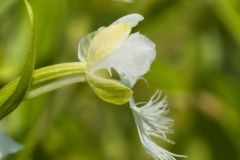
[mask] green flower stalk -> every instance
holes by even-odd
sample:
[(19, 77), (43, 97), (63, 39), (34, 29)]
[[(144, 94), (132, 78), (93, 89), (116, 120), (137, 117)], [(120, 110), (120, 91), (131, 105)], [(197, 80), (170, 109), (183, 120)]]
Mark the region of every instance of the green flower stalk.
[[(70, 63), (66, 63), (58, 64), (41, 68), (34, 71), (33, 73), (32, 82), (32, 86), (30, 90), (25, 97), (25, 99), (29, 99), (48, 92), (65, 86), (68, 85), (80, 82), (84, 82), (85, 80), (86, 63), (82, 62), (74, 62)], [(0, 118), (4, 118), (4, 114), (2, 114), (3, 109), (5, 106), (3, 105), (6, 100), (12, 95), (16, 88), (20, 80), (20, 77), (5, 86), (0, 90), (0, 96), (1, 94), (0, 101)]]
[[(61, 87), (75, 83), (83, 82), (87, 82), (95, 93), (103, 100), (112, 104), (121, 105), (129, 102), (136, 124), (141, 141), (147, 153), (156, 160), (175, 160), (175, 157), (185, 157), (185, 156), (174, 154), (164, 149), (156, 143), (153, 139), (155, 137), (170, 143), (174, 143), (168, 139), (166, 134), (173, 133), (172, 126), (172, 120), (166, 116), (169, 111), (167, 104), (166, 98), (161, 98), (161, 93), (158, 91), (152, 96), (148, 102), (142, 103), (142, 106), (135, 102), (132, 89), (138, 80), (142, 78), (149, 70), (151, 64), (155, 58), (156, 54), (155, 44), (145, 36), (137, 32), (132, 34), (131, 33), (131, 29), (144, 19), (140, 14), (130, 14), (119, 19), (107, 27), (102, 27), (96, 31), (87, 35), (80, 40), (78, 51), (78, 57), (81, 62), (59, 64), (42, 68), (34, 71), (32, 78), (32, 85), (25, 97), (26, 100)], [(14, 92), (20, 80), (18, 78), (8, 84), (0, 90), (0, 117), (5, 106), (2, 106), (5, 102)], [(114, 79), (112, 75), (112, 68), (118, 73), (120, 79)]]

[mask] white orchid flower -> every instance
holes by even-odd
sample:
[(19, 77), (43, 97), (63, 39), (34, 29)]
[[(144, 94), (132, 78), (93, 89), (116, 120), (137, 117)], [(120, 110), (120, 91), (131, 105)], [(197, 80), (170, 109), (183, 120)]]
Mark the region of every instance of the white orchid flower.
[[(26, 97), (28, 99), (51, 91), (61, 87), (75, 83), (87, 81), (95, 93), (104, 101), (119, 105), (123, 104), (129, 101), (130, 107), (133, 113), (141, 141), (147, 153), (152, 156), (155, 160), (175, 160), (175, 157), (186, 157), (180, 155), (174, 154), (164, 149), (155, 142), (154, 142), (153, 138), (158, 138), (167, 142), (172, 143), (172, 141), (168, 140), (166, 135), (173, 132), (171, 129), (173, 123), (171, 119), (165, 116), (170, 112), (168, 111), (166, 98), (161, 99), (161, 93), (158, 91), (151, 97), (149, 101), (145, 103), (141, 103), (144, 106), (139, 106), (140, 103), (136, 103), (133, 97), (133, 93), (132, 89), (136, 82), (143, 77), (145, 73), (149, 71), (151, 64), (155, 58), (156, 54), (155, 48), (155, 44), (146, 37), (138, 33), (130, 34), (133, 27), (134, 27), (145, 18), (138, 14), (131, 14), (119, 19), (109, 26), (107, 27), (103, 27), (81, 39), (79, 45), (78, 56), (81, 62), (73, 63), (66, 63), (49, 66), (35, 70), (33, 74), (33, 80), (32, 84), (36, 85), (42, 82), (49, 82), (32, 90), (31, 89)], [(2, 118), (7, 114), (4, 112), (10, 108), (4, 108), (5, 103), (12, 94), (17, 86), (19, 81), (19, 78), (8, 84), (0, 90), (0, 106), (3, 106), (1, 114)], [(0, 134), (0, 159), (8, 154), (16, 152), (21, 147), (6, 137)], [(114, 78), (112, 75), (112, 68), (116, 71), (120, 78), (119, 80)], [(57, 78), (63, 78), (53, 82), (48, 80), (54, 80)], [(2, 143), (3, 139), (5, 143)]]
[[(131, 14), (119, 19), (109, 26), (100, 28), (99, 30), (88, 35), (80, 40), (79, 47), (78, 56), (80, 60), (87, 63), (86, 79), (96, 94), (105, 101), (118, 105), (123, 104), (129, 101), (131, 110), (132, 109), (142, 144), (149, 155), (150, 155), (156, 160), (173, 160), (177, 157), (185, 157), (183, 156), (174, 154), (162, 148), (153, 141), (152, 137), (156, 137), (171, 143), (173, 142), (167, 139), (166, 134), (174, 132), (171, 130), (172, 124), (172, 120), (166, 117), (168, 111), (166, 99), (160, 99), (161, 94), (158, 90), (149, 101), (143, 107), (138, 107), (133, 98), (131, 89), (135, 84), (145, 73), (149, 71), (151, 64), (155, 58), (156, 54), (155, 48), (155, 44), (146, 37), (138, 33), (130, 34), (131, 30), (141, 21), (145, 18), (138, 14)], [(118, 74), (119, 74), (120, 80), (113, 79), (112, 76), (111, 69), (115, 69)], [(102, 71), (104, 70), (108, 71), (107, 74)]]

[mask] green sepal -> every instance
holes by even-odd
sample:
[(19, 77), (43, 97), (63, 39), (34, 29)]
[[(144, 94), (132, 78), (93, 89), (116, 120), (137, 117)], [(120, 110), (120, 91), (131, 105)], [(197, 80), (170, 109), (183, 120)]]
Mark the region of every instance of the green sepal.
[(123, 84), (119, 81), (112, 79), (103, 78), (96, 75), (92, 73), (87, 73), (86, 75), (86, 79), (93, 90), (101, 99), (107, 102), (112, 103), (117, 105), (121, 105), (127, 102), (131, 96), (132, 95), (132, 91), (130, 88)]

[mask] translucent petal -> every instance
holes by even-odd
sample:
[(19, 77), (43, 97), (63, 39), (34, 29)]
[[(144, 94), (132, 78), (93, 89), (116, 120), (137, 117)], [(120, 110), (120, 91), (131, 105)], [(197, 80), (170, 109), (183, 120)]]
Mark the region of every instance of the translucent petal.
[(131, 31), (131, 27), (130, 23), (123, 23), (125, 24), (121, 24), (111, 25), (108, 27), (100, 31), (93, 39), (90, 44), (88, 52), (87, 60), (90, 65), (90, 66), (98, 62), (108, 55), (109, 54), (115, 49), (121, 45), (123, 41), (127, 40), (126, 39), (129, 35)]
[(130, 14), (120, 18), (113, 23), (114, 24), (115, 24), (130, 23), (131, 25), (131, 27), (135, 27), (138, 23), (144, 19), (145, 18), (141, 15), (136, 13), (132, 14)]
[(86, 61), (87, 56), (89, 47), (92, 40), (96, 35), (98, 33), (106, 27), (102, 27), (100, 28), (96, 31), (88, 34), (82, 38), (81, 39), (79, 43), (78, 50), (78, 57), (80, 61)]
[(97, 31), (93, 32), (87, 35), (80, 40), (78, 48), (78, 57), (80, 61), (86, 61), (86, 59), (89, 47), (91, 41), (94, 37), (96, 35)]
[(138, 79), (148, 71), (152, 62), (155, 58), (156, 54), (155, 49), (155, 45), (146, 37), (138, 33), (135, 33), (130, 35), (127, 40), (123, 42), (123, 44), (107, 57), (100, 62), (95, 66), (94, 65), (95, 69), (105, 68), (105, 69), (109, 70), (110, 68), (114, 68), (119, 74), (121, 78), (125, 84), (132, 87)]
[(94, 74), (90, 72), (88, 72), (86, 76), (86, 78), (89, 84), (95, 93), (102, 99), (107, 102), (112, 103), (117, 105), (121, 105), (127, 102), (128, 101), (132, 94), (132, 90), (120, 82), (116, 80), (111, 79), (103, 78)]
[(5, 157), (10, 154), (14, 153), (20, 150), (22, 147), (21, 145), (15, 142), (10, 138), (2, 133), (0, 133), (0, 159), (4, 158)]

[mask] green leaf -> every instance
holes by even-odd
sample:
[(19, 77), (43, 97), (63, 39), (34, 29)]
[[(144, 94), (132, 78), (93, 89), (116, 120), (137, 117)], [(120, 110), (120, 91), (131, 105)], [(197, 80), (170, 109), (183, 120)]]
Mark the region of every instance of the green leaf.
[(0, 159), (1, 159), (5, 157), (10, 154), (14, 153), (20, 150), (22, 147), (21, 145), (17, 143), (13, 140), (4, 134), (2, 133), (0, 133)]
[(31, 43), (29, 52), (27, 58), (23, 73), (17, 87), (15, 91), (7, 100), (1, 107), (0, 105), (0, 119), (4, 118), (7, 115), (17, 108), (17, 106), (21, 103), (29, 89), (31, 85), (32, 81), (32, 77), (34, 69), (35, 63), (35, 44), (34, 25), (33, 12), (31, 6), (27, 0), (24, 0), (27, 11), (31, 25)]

